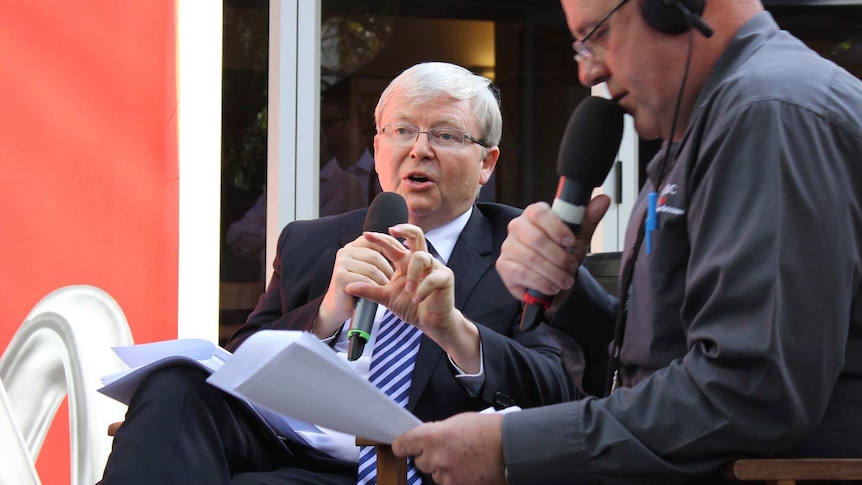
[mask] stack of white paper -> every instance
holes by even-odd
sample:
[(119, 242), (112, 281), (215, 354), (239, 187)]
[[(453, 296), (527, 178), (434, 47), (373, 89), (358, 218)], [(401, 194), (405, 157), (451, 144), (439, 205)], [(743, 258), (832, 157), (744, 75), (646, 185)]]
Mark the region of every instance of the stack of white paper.
[[(397, 404), (367, 380), (359, 375), (331, 349), (310, 333), (278, 330), (262, 330), (250, 336), (234, 354), (205, 340), (185, 339), (114, 348), (116, 352), (132, 369), (102, 378), (105, 385), (100, 392), (126, 404), (145, 377), (154, 370), (181, 360), (193, 363), (213, 373), (206, 381), (226, 392), (251, 403), (276, 430), (283, 431), (285, 422), (302, 436), (319, 431), (304, 425), (308, 423), (383, 443), (390, 443), (394, 438), (421, 423), (419, 419)], [(270, 411), (285, 419), (278, 419), (265, 411)], [(305, 441), (301, 436), (292, 434), (294, 439)]]
[(254, 333), (222, 367), (209, 378), (208, 382), (225, 391), (280, 414), (345, 433), (388, 444), (396, 437), (422, 422), (391, 399), (366, 379), (361, 377), (344, 361), (338, 358), (332, 349), (311, 334), (272, 330), (265, 330)]
[(178, 361), (187, 361), (212, 373), (222, 366), (231, 356), (230, 352), (203, 339), (179, 339), (131, 346), (113, 347), (114, 352), (128, 365), (130, 369), (102, 377), (101, 382), (106, 385), (98, 391), (116, 400), (128, 405), (129, 401), (135, 390), (145, 377), (155, 370)]

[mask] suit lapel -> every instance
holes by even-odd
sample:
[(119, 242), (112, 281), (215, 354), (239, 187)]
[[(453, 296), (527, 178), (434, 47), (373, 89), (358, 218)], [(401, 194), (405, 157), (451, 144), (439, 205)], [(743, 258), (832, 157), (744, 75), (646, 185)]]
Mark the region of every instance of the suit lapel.
[[(463, 308), (478, 282), (494, 262), (493, 240), (492, 227), (478, 207), (474, 206), (471, 216), (459, 237), (447, 264), (453, 271), (455, 278), (455, 308)], [(407, 408), (411, 411), (430, 380), (434, 370), (438, 365), (445, 364), (445, 354), (441, 348), (429, 338), (423, 337), (417, 356), (411, 384), (409, 400)]]
[(455, 308), (463, 308), (479, 280), (495, 262), (494, 254), (492, 226), (475, 205), (473, 212), (453, 249), (448, 264), (455, 276)]

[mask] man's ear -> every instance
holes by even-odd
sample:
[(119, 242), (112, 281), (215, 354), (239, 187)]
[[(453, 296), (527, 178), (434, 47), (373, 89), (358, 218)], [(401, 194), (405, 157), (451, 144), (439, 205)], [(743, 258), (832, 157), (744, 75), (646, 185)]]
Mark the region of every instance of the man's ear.
[(376, 170), (376, 153), (378, 149), (379, 138), (379, 134), (375, 134), (373, 138), (373, 151), (372, 155), (375, 161), (375, 172)]
[(488, 181), (493, 173), (500, 154), (500, 150), (498, 146), (494, 146), (489, 148), (485, 149), (486, 153), (481, 161), (482, 165), (479, 183), (481, 185), (485, 185)]

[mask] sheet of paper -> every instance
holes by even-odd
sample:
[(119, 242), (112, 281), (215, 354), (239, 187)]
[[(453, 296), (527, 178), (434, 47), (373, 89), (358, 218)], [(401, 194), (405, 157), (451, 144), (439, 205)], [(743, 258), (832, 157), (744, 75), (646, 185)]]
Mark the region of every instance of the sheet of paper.
[(131, 368), (123, 371), (105, 376), (101, 378), (104, 387), (100, 388), (99, 392), (127, 405), (134, 392), (146, 376), (157, 369), (169, 365), (173, 365), (179, 361), (184, 361), (212, 372), (219, 368), (231, 356), (230, 352), (208, 341), (201, 339), (178, 339), (151, 343), (117, 347), (113, 348), (114, 352)]
[(151, 363), (166, 357), (183, 356), (200, 361), (209, 359), (217, 353), (221, 356), (223, 362), (231, 353), (205, 339), (189, 338), (183, 339), (169, 340), (151, 343), (117, 347), (112, 348), (117, 355), (130, 367), (137, 367)]
[(419, 419), (397, 404), (367, 380), (356, 373), (327, 346), (310, 333), (273, 330), (263, 330), (252, 335), (225, 364), (208, 378), (208, 382), (231, 394), (257, 405), (298, 420), (383, 443), (390, 443), (395, 437), (422, 423)]
[(141, 383), (149, 374), (158, 369), (170, 365), (175, 365), (180, 361), (185, 361), (191, 365), (201, 366), (200, 362), (194, 359), (183, 356), (171, 356), (146, 365), (101, 378), (106, 384), (97, 391), (120, 402), (128, 405), (135, 391)]

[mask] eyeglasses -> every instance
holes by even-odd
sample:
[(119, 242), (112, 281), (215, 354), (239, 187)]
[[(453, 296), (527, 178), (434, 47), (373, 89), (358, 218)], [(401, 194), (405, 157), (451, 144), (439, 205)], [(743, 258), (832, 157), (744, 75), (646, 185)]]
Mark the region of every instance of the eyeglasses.
[(409, 146), (415, 143), (420, 133), (426, 133), (431, 145), (438, 148), (451, 149), (459, 147), (467, 140), (477, 144), (488, 149), (488, 145), (485, 142), (470, 135), (461, 130), (453, 128), (431, 128), (426, 131), (420, 131), (417, 126), (406, 124), (391, 123), (383, 126), (380, 132), (390, 144), (397, 146)]
[(577, 63), (581, 63), (584, 60), (592, 60), (595, 51), (586, 43), (594, 36), (598, 39), (602, 37), (606, 32), (606, 30), (598, 31), (611, 17), (615, 13), (625, 4), (630, 0), (621, 0), (607, 15), (597, 22), (595, 26), (585, 35), (583, 39), (575, 40), (572, 45), (575, 52), (574, 59)]

